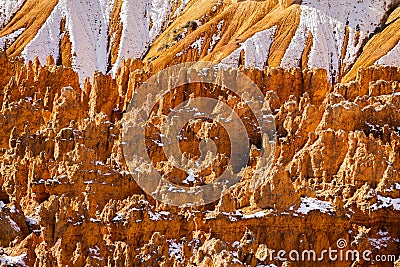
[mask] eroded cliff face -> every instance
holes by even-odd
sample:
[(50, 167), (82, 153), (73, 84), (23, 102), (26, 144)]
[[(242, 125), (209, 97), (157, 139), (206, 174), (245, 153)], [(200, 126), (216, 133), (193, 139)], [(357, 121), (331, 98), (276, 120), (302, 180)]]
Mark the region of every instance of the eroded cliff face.
[[(243, 179), (218, 201), (199, 208), (177, 208), (160, 203), (144, 193), (127, 168), (121, 147), (121, 119), (136, 89), (156, 72), (156, 68), (139, 60), (124, 60), (114, 79), (109, 75), (97, 73), (81, 87), (78, 74), (70, 68), (57, 66), (51, 57), (44, 66), (38, 61), (24, 65), (21, 61), (8, 59), (5, 54), (0, 54), (1, 81), (0, 188), (0, 244), (3, 248), (0, 263), (33, 266), (231, 266), (256, 265), (287, 266), (288, 262), (276, 258), (278, 249), (314, 250), (318, 253), (327, 248), (337, 249), (339, 238), (348, 241), (345, 249), (373, 251), (373, 255), (398, 255), (400, 230), (400, 127), (400, 71), (394, 67), (374, 67), (360, 70), (355, 80), (348, 83), (331, 86), (327, 79), (327, 71), (272, 68), (242, 70), (263, 92), (275, 119), (277, 134), (277, 146), (271, 168), (263, 173), (261, 185), (253, 191), (251, 185), (260, 152), (254, 147)], [(323, 266), (370, 266), (363, 258), (332, 262), (325, 256)], [(299, 262), (292, 261), (291, 266), (316, 266), (314, 261)], [(383, 263), (374, 262), (375, 266), (387, 266)], [(153, 160), (158, 161), (157, 154), (153, 154)]]

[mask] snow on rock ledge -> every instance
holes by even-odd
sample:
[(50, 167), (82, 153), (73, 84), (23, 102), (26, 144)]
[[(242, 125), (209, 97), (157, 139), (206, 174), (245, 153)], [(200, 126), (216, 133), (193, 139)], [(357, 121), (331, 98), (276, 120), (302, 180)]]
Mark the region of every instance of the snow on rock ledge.
[[(300, 207), (296, 210), (297, 213), (307, 215), (310, 211), (317, 210), (323, 213), (331, 213), (333, 212), (333, 208), (331, 203), (329, 202), (320, 200), (313, 198), (311, 198), (305, 197), (301, 199)], [(295, 209), (291, 206), (291, 210)]]
[(14, 257), (10, 256), (5, 256), (7, 255), (0, 256), (0, 265), (3, 266), (27, 266), (25, 262), (26, 259), (27, 261), (27, 254), (25, 253), (22, 254)]

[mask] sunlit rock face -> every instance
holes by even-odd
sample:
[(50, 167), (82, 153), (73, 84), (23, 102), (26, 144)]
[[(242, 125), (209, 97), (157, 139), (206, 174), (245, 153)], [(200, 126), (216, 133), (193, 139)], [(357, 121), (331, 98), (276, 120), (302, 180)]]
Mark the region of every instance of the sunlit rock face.
[[(23, 1), (3, 1), (0, 5), (0, 47), (5, 48), (0, 55), (0, 265), (17, 266), (285, 266), (316, 266), (313, 261), (278, 260), (271, 250), (315, 250), (318, 258), (325, 248), (370, 251), (375, 255), (399, 255), (400, 217), (400, 136), (399, 1), (273, 1), (125, 0), (105, 1), (27, 0)], [(222, 97), (248, 124), (250, 144), (248, 161), (240, 163), (242, 179), (215, 201), (199, 207), (178, 207), (157, 201), (140, 186), (136, 177), (144, 169), (130, 170), (124, 149), (123, 120), (134, 96), (151, 77), (170, 66), (189, 61), (210, 61), (236, 68), (257, 85), (264, 97), (266, 109), (271, 112), (276, 130), (274, 151), (268, 168), (261, 159), (261, 140), (244, 103), (225, 93), (224, 88), (201, 83), (188, 87), (177, 88), (151, 109), (148, 122), (151, 126), (145, 135), (148, 155), (155, 168), (171, 182), (187, 187), (212, 183), (224, 171), (232, 155), (226, 129), (221, 127), (221, 121), (193, 120), (184, 125), (179, 145), (183, 155), (179, 161), (201, 160), (216, 167), (206, 169), (197, 181), (192, 173), (174, 173), (163, 152), (156, 127), (166, 122), (162, 117), (180, 103), (201, 95), (217, 99)], [(367, 266), (370, 262), (363, 258), (334, 262), (325, 257), (321, 261), (322, 266)], [(182, 79), (181, 73), (170, 71), (169, 76), (173, 81)], [(212, 160), (202, 151), (202, 146), (218, 156)], [(144, 108), (148, 98), (142, 98)]]
[[(10, 264), (21, 262), (28, 266), (50, 266), (50, 262), (65, 265), (72, 263), (78, 266), (109, 265), (110, 261), (124, 265), (157, 264), (231, 264), (239, 262), (250, 265), (279, 263), (265, 255), (267, 248), (304, 249), (304, 244), (312, 246), (318, 251), (337, 244), (344, 234), (347, 241), (360, 240), (352, 249), (378, 251), (385, 254), (398, 253), (400, 181), (398, 171), (400, 164), (398, 149), (400, 145), (399, 124), (399, 69), (392, 67), (375, 67), (358, 71), (357, 80), (333, 86), (328, 82), (326, 70), (311, 70), (266, 68), (262, 70), (253, 68), (241, 70), (261, 88), (276, 123), (276, 148), (270, 168), (263, 171), (255, 189), (253, 183), (260, 153), (256, 141), (250, 152), (249, 162), (243, 170), (243, 178), (217, 201), (199, 208), (176, 208), (156, 201), (140, 187), (127, 167), (121, 147), (121, 120), (135, 90), (154, 73), (154, 68), (139, 60), (124, 61), (114, 78), (99, 72), (81, 88), (78, 76), (72, 69), (56, 65), (51, 57), (44, 66), (37, 61), (27, 65), (21, 60), (10, 60), (2, 53), (0, 69), (4, 70), (1, 104), (1, 124), (4, 131), (0, 137), (0, 198), (3, 248), (9, 256), (0, 256), (1, 261)], [(221, 172), (217, 167), (204, 174), (202, 181), (191, 180), (191, 175), (171, 177), (172, 182), (186, 186), (212, 181)], [(194, 120), (186, 126), (208, 136), (224, 136), (217, 124)], [(199, 136), (189, 134), (180, 147), (192, 157), (198, 157)], [(184, 94), (178, 90), (154, 110), (157, 115), (184, 99)], [(158, 164), (163, 161), (162, 153), (150, 149), (150, 157), (160, 171), (169, 171)], [(228, 144), (223, 140), (216, 142), (216, 151), (229, 157)], [(148, 144), (157, 143), (150, 131), (146, 138)], [(192, 88), (194, 93), (202, 91), (199, 84)], [(171, 77), (178, 77), (179, 73), (170, 73)]]
[(267, 66), (279, 67), (322, 68), (328, 70), (328, 80), (333, 83), (354, 79), (359, 67), (367, 67), (375, 64), (396, 66), (400, 64), (398, 55), (399, 47), (399, 1), (318, 1), (314, 0), (292, 1), (247, 1), (215, 0), (206, 2), (197, 0), (112, 0), (80, 1), (52, 0), (42, 1), (31, 0), (27, 1), (6, 1), (3, 10), (12, 10), (14, 15), (3, 19), (4, 28), (0, 32), (0, 46), (7, 48), (7, 54), (12, 56), (21, 55), (28, 61), (37, 58), (43, 63), (48, 55), (52, 55), (58, 65), (70, 66), (79, 73), (81, 84), (96, 71), (114, 74), (125, 58), (139, 58), (152, 63), (161, 69), (171, 64), (201, 60), (226, 63), (235, 66), (243, 65), (249, 67), (263, 68)]

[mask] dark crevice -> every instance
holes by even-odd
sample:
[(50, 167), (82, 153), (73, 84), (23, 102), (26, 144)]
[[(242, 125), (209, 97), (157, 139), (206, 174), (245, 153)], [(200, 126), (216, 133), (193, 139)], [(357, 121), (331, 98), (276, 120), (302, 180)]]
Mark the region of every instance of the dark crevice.
[(110, 73), (110, 72), (112, 68), (112, 53), (111, 40), (111, 36), (109, 31), (107, 31), (107, 58), (106, 73)]
[(65, 25), (66, 21), (63, 17), (60, 23), (60, 37), (59, 35), (58, 55), (57, 59), (55, 59), (57, 67), (62, 65), (62, 42), (64, 38), (65, 32)]

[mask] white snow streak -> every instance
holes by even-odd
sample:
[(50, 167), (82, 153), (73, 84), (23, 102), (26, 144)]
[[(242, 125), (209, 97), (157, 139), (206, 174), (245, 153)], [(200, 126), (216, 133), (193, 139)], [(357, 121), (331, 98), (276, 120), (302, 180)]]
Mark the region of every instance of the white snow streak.
[(9, 42), (10, 45), (12, 43), (24, 32), (25, 28), (20, 28), (22, 29), (19, 29), (10, 34), (4, 36), (0, 38), (0, 49), (1, 49), (5, 46), (6, 42)]
[[(110, 15), (114, 0), (60, 0), (49, 17), (33, 40), (26, 46), (22, 53), (27, 61), (38, 57), (43, 64), (48, 55), (52, 55), (56, 60), (59, 56), (59, 45), (61, 37), (60, 26), (62, 18), (66, 18), (66, 28), (69, 33), (72, 45), (73, 67), (79, 74), (82, 83), (86, 77), (91, 77), (96, 70), (106, 73), (108, 67), (112, 67), (112, 74), (116, 71), (124, 58), (142, 58), (148, 50), (150, 45), (162, 31), (168, 19), (176, 17), (189, 4), (190, 0), (123, 0), (120, 17), (122, 25), (122, 34), (116, 62), (113, 66), (108, 66), (109, 48), (109, 35), (108, 30)], [(350, 66), (355, 62), (364, 42), (379, 26), (392, 1), (374, 0), (353, 1), (347, 0), (330, 1), (326, 0), (303, 0), (301, 7), (302, 11), (299, 26), (281, 62), (281, 66), (286, 68), (299, 66), (308, 34), (312, 36), (313, 43), (309, 58), (308, 67), (313, 68), (319, 67), (327, 69), (331, 81), (335, 81), (341, 65)], [(274, 38), (276, 27), (256, 33), (226, 58), (221, 62), (230, 65), (238, 66), (241, 50), (245, 55), (244, 66), (251, 67), (264, 68), (267, 64), (270, 48)], [(20, 8), (24, 0), (2, 0), (0, 6), (0, 29), (2, 24), (8, 22), (10, 16)], [(400, 65), (400, 59), (397, 55), (400, 51), (400, 43), (390, 52), (375, 63), (385, 65)], [(349, 30), (349, 41), (344, 59), (341, 59), (345, 34), (346, 24)], [(22, 33), (23, 28), (0, 40), (0, 45), (5, 43), (5, 38), (12, 40)], [(212, 39), (209, 53), (221, 37), (219, 31)], [(191, 46), (200, 50), (203, 44), (201, 38)]]
[[(160, 33), (164, 24), (167, 20), (172, 11), (171, 2), (177, 0), (146, 0), (142, 1), (132, 0), (124, 0), (122, 5), (120, 18), (123, 25), (122, 36), (117, 60), (112, 72), (115, 73), (123, 58), (143, 58), (151, 43)], [(177, 9), (182, 10), (187, 3), (187, 1), (182, 1), (181, 6)]]
[(378, 195), (377, 196), (377, 203), (376, 203), (371, 206), (372, 210), (376, 210), (386, 208), (392, 208), (393, 210), (400, 211), (400, 198), (382, 197), (384, 196)]
[(379, 65), (392, 66), (400, 66), (400, 40), (395, 47), (387, 54), (383, 57), (378, 60), (375, 64)]
[(300, 203), (300, 207), (296, 210), (297, 213), (302, 214), (308, 214), (310, 211), (317, 210), (323, 213), (328, 213), (333, 212), (333, 208), (331, 203), (329, 202), (320, 200), (313, 198), (304, 197), (304, 198), (300, 199), (303, 201)]
[[(340, 58), (344, 41), (346, 24), (349, 28), (349, 42), (346, 48), (346, 54), (342, 63), (348, 66), (352, 65), (355, 61), (358, 53), (362, 49), (363, 41), (368, 39), (369, 35), (373, 33), (383, 19), (390, 3), (383, 1), (368, 0), (360, 1), (341, 0), (337, 1), (324, 1), (306, 0), (302, 2), (300, 24), (281, 62), (281, 66), (286, 68), (299, 66), (307, 35), (312, 33), (313, 39), (313, 45), (309, 57), (308, 67), (313, 68), (319, 67), (327, 69), (332, 82), (336, 78), (340, 67)], [(359, 39), (356, 38), (357, 31), (359, 31)]]
[(6, 256), (4, 255), (0, 256), (0, 265), (2, 265), (4, 264), (8, 266), (12, 266), (16, 265), (21, 266), (27, 266), (25, 263), (26, 258), (27, 260), (27, 255), (28, 254), (24, 253), (18, 256), (12, 257), (14, 256)]
[(264, 68), (267, 64), (270, 49), (276, 29), (276, 27), (273, 27), (257, 33), (247, 40), (241, 44), (239, 48), (232, 53), (227, 57), (221, 61), (221, 63), (236, 67), (238, 66), (240, 54), (243, 49), (244, 51), (245, 59), (244, 66), (249, 67)]
[(18, 11), (25, 1), (26, 0), (1, 0), (0, 5), (0, 30), (4, 28), (4, 27), (11, 19), (14, 14)]
[(93, 0), (61, 0), (56, 6), (51, 14), (43, 26), (35, 37), (25, 48), (22, 53), (26, 60), (32, 60), (37, 56), (42, 63), (44, 63), (48, 55), (52, 55), (56, 59), (59, 57), (60, 27), (62, 19), (66, 18), (66, 28), (70, 35), (70, 40), (72, 44), (73, 67), (80, 75), (81, 83), (87, 76), (92, 76), (95, 70), (106, 73), (108, 53), (107, 52), (109, 15), (113, 1), (101, 0), (91, 1)]

